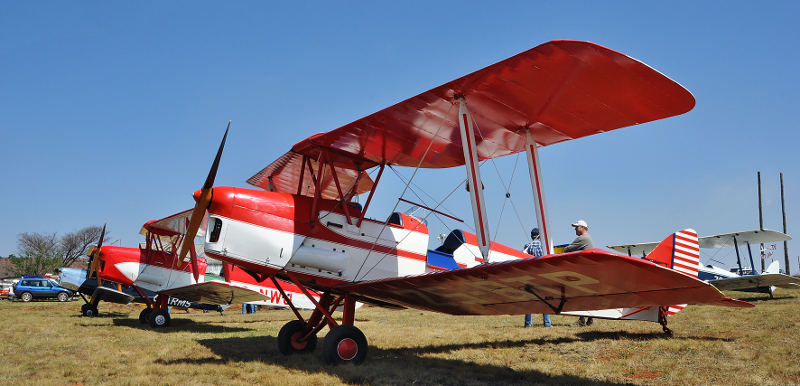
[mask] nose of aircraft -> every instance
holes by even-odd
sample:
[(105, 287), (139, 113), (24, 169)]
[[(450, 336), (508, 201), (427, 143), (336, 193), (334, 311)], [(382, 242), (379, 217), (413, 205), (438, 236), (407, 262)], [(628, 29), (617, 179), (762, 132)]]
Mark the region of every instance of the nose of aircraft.
[(200, 198), (202, 195), (203, 190), (201, 188), (193, 193), (193, 198), (196, 202), (201, 199)]

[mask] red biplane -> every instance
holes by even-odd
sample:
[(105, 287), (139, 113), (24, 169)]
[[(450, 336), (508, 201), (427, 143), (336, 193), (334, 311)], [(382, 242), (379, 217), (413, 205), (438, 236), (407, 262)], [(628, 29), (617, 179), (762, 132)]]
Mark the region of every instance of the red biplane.
[[(290, 299), (301, 308), (309, 309), (315, 306), (293, 285), (285, 283), (279, 291), (270, 280), (258, 280), (240, 268), (226, 263), (214, 274), (209, 274), (207, 260), (201, 257), (193, 259), (193, 264), (179, 266), (176, 252), (179, 245), (183, 242), (190, 211), (185, 211), (162, 219), (149, 221), (142, 226), (141, 233), (147, 241), (138, 248), (103, 246), (105, 227), (97, 246), (91, 247), (87, 253), (90, 257), (89, 269), (60, 268), (61, 285), (76, 290), (85, 299), (80, 312), (85, 316), (97, 316), (99, 301), (127, 304), (135, 299), (148, 305), (139, 315), (140, 322), (150, 324), (153, 328), (167, 327), (170, 323), (169, 306), (221, 311), (231, 304), (249, 303), (280, 307), (287, 307)], [(317, 293), (311, 295), (320, 298)], [(84, 295), (91, 296), (87, 300)]]
[[(326, 363), (363, 362), (368, 348), (366, 337), (354, 324), (355, 301), (395, 307), (411, 307), (458, 315), (521, 314), (701, 303), (735, 306), (752, 306), (723, 296), (716, 288), (672, 268), (672, 260), (653, 262), (596, 249), (553, 256), (538, 157), (539, 147), (681, 114), (693, 109), (694, 99), (686, 89), (643, 63), (591, 42), (554, 40), (420, 94), (330, 132), (316, 134), (292, 146), (290, 150), (247, 181), (261, 190), (213, 186), (227, 130), (204, 186), (193, 195), (196, 203), (185, 239), (192, 240), (207, 213), (205, 254), (262, 276), (280, 279), (297, 285), (303, 293), (313, 289), (323, 294), (307, 320), (290, 304), (297, 318), (281, 328), (277, 340), (281, 353), (310, 352), (316, 347), (318, 331), (329, 326), (321, 356)], [(465, 165), (476, 230), (476, 243), (485, 265), (428, 273), (428, 228), (420, 218), (395, 211), (384, 222), (364, 217), (386, 165), (419, 168), (445, 168)], [(549, 255), (540, 259), (494, 259), (482, 189), (479, 161), (526, 151), (538, 223)], [(180, 260), (189, 263), (190, 242), (181, 247)], [(344, 306), (341, 323), (330, 315), (338, 306)], [(367, 194), (363, 207), (353, 201), (360, 194)], [(375, 171), (374, 181), (367, 172)]]

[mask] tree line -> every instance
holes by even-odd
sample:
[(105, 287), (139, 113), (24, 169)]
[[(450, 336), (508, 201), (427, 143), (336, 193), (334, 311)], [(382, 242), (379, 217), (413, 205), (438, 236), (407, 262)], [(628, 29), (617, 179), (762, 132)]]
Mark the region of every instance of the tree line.
[[(69, 266), (82, 256), (84, 256), (89, 246), (98, 243), (102, 230), (101, 226), (88, 226), (77, 231), (68, 233), (58, 237), (56, 233), (22, 233), (18, 235), (17, 248), (19, 255), (11, 254), (9, 258), (12, 264), (10, 273), (15, 276), (29, 275), (38, 276), (54, 272), (57, 268)], [(108, 239), (108, 231), (104, 241)]]

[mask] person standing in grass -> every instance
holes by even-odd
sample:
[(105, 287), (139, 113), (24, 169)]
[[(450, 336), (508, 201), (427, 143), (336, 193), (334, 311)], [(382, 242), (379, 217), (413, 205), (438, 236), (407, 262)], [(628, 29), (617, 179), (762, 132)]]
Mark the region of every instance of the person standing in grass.
[[(534, 256), (534, 258), (541, 258), (544, 254), (541, 244), (539, 232), (539, 228), (533, 228), (531, 232), (531, 236), (532, 242), (526, 244), (523, 248), (523, 252)], [(525, 316), (524, 327), (532, 327), (532, 314), (526, 314)], [(544, 327), (551, 327), (551, 323), (549, 314), (543, 314), (543, 323)]]
[[(575, 230), (577, 237), (572, 243), (565, 247), (564, 252), (569, 252), (585, 250), (594, 248), (592, 237), (588, 233), (588, 225), (585, 221), (581, 219), (572, 224)], [(593, 317), (584, 318), (582, 315), (574, 325), (579, 326), (587, 326), (593, 323)]]

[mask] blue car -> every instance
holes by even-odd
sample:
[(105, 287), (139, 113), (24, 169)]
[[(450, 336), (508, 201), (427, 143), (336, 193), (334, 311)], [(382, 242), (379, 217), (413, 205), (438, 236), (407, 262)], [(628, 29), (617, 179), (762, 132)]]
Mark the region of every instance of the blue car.
[(14, 288), (15, 297), (25, 302), (29, 302), (35, 298), (54, 298), (62, 302), (70, 300), (73, 295), (72, 291), (59, 286), (57, 283), (50, 279), (41, 277), (22, 277), (17, 283)]

